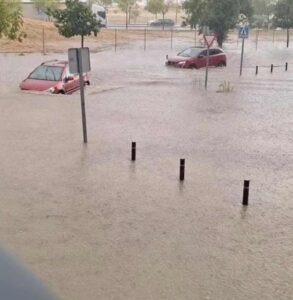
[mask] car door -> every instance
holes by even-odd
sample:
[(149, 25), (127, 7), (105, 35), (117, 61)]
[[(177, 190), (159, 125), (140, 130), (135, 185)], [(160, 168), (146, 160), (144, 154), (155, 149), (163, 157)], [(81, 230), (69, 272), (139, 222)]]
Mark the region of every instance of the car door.
[(64, 92), (67, 93), (68, 93), (77, 89), (78, 87), (79, 89), (79, 79), (77, 75), (75, 74), (70, 73), (68, 65), (65, 67), (64, 86)]
[(216, 56), (217, 52), (216, 50), (218, 49), (213, 49), (212, 47), (209, 51), (209, 66), (215, 66), (217, 65)]
[(197, 64), (196, 64), (198, 68), (201, 68), (206, 66), (207, 52), (207, 50), (204, 50), (200, 52), (197, 58)]

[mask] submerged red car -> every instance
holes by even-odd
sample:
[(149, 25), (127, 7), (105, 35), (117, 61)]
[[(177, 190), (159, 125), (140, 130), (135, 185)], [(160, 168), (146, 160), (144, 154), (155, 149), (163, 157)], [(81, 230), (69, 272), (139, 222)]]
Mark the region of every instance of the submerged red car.
[[(185, 68), (193, 68), (198, 69), (206, 66), (207, 60), (207, 48), (190, 47), (184, 50), (179, 53), (174, 57), (167, 57), (166, 65), (171, 65), (176, 67)], [(218, 48), (209, 48), (209, 66), (221, 67), (226, 66), (227, 62), (226, 54), (224, 53), (222, 49)]]
[[(80, 88), (79, 75), (70, 73), (69, 68), (68, 61), (52, 60), (50, 61), (44, 62), (30, 73), (29, 76), (20, 83), (20, 87), (22, 90), (41, 91), (47, 91), (54, 94), (66, 94), (74, 92)], [(87, 74), (84, 72), (84, 83), (88, 85), (90, 84), (90, 82)]]

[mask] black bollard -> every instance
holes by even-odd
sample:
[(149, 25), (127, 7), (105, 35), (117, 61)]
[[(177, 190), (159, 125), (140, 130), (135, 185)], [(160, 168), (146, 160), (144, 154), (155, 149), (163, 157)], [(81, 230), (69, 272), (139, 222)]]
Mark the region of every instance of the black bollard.
[(185, 159), (180, 159), (180, 177), (179, 175), (180, 181), (183, 181), (185, 177)]
[(256, 70), (255, 73), (257, 76), (258, 72), (258, 66), (256, 66)]
[(250, 181), (248, 180), (244, 180), (243, 195), (242, 205), (248, 206), (246, 205), (248, 205), (249, 195), (249, 187)]
[(131, 160), (134, 161), (136, 160), (136, 142), (132, 142), (132, 147), (131, 156)]
[(288, 69), (288, 62), (286, 62), (285, 65), (285, 71), (289, 70)]
[(272, 63), (271, 65), (271, 73), (273, 73), (273, 67), (274, 67)]

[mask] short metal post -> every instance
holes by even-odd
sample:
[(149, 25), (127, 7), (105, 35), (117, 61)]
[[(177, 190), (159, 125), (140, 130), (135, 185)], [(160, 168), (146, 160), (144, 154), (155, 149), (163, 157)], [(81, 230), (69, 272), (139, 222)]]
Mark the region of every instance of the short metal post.
[(271, 73), (273, 73), (273, 68), (274, 68), (273, 64), (271, 64)]
[(144, 52), (146, 49), (146, 29), (145, 27), (144, 34)]
[(183, 181), (185, 177), (185, 159), (180, 159), (180, 177), (179, 175), (180, 181)]
[(132, 142), (132, 147), (131, 156), (131, 160), (134, 161), (136, 160), (136, 142)]
[(43, 25), (42, 32), (42, 39), (43, 51), (43, 55), (47, 54), (46, 53), (45, 48), (45, 29)]
[(248, 180), (244, 180), (243, 195), (242, 205), (246, 206), (248, 205), (249, 195), (249, 187), (250, 181)]
[(257, 76), (258, 72), (258, 66), (256, 66), (256, 70), (255, 73)]
[(117, 49), (117, 29), (115, 29), (115, 53)]
[(288, 62), (286, 62), (285, 65), (285, 71), (289, 70), (288, 69)]

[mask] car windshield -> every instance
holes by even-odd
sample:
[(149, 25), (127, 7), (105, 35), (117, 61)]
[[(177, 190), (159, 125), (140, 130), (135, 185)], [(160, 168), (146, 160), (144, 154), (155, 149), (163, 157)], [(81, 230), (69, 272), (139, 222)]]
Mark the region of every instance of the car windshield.
[(59, 81), (61, 78), (63, 71), (63, 67), (51, 66), (41, 65), (32, 72), (29, 77), (31, 79), (43, 80), (54, 81)]
[(195, 57), (199, 55), (199, 53), (204, 49), (198, 48), (189, 48), (182, 51), (183, 52), (178, 53), (178, 56), (189, 57)]

